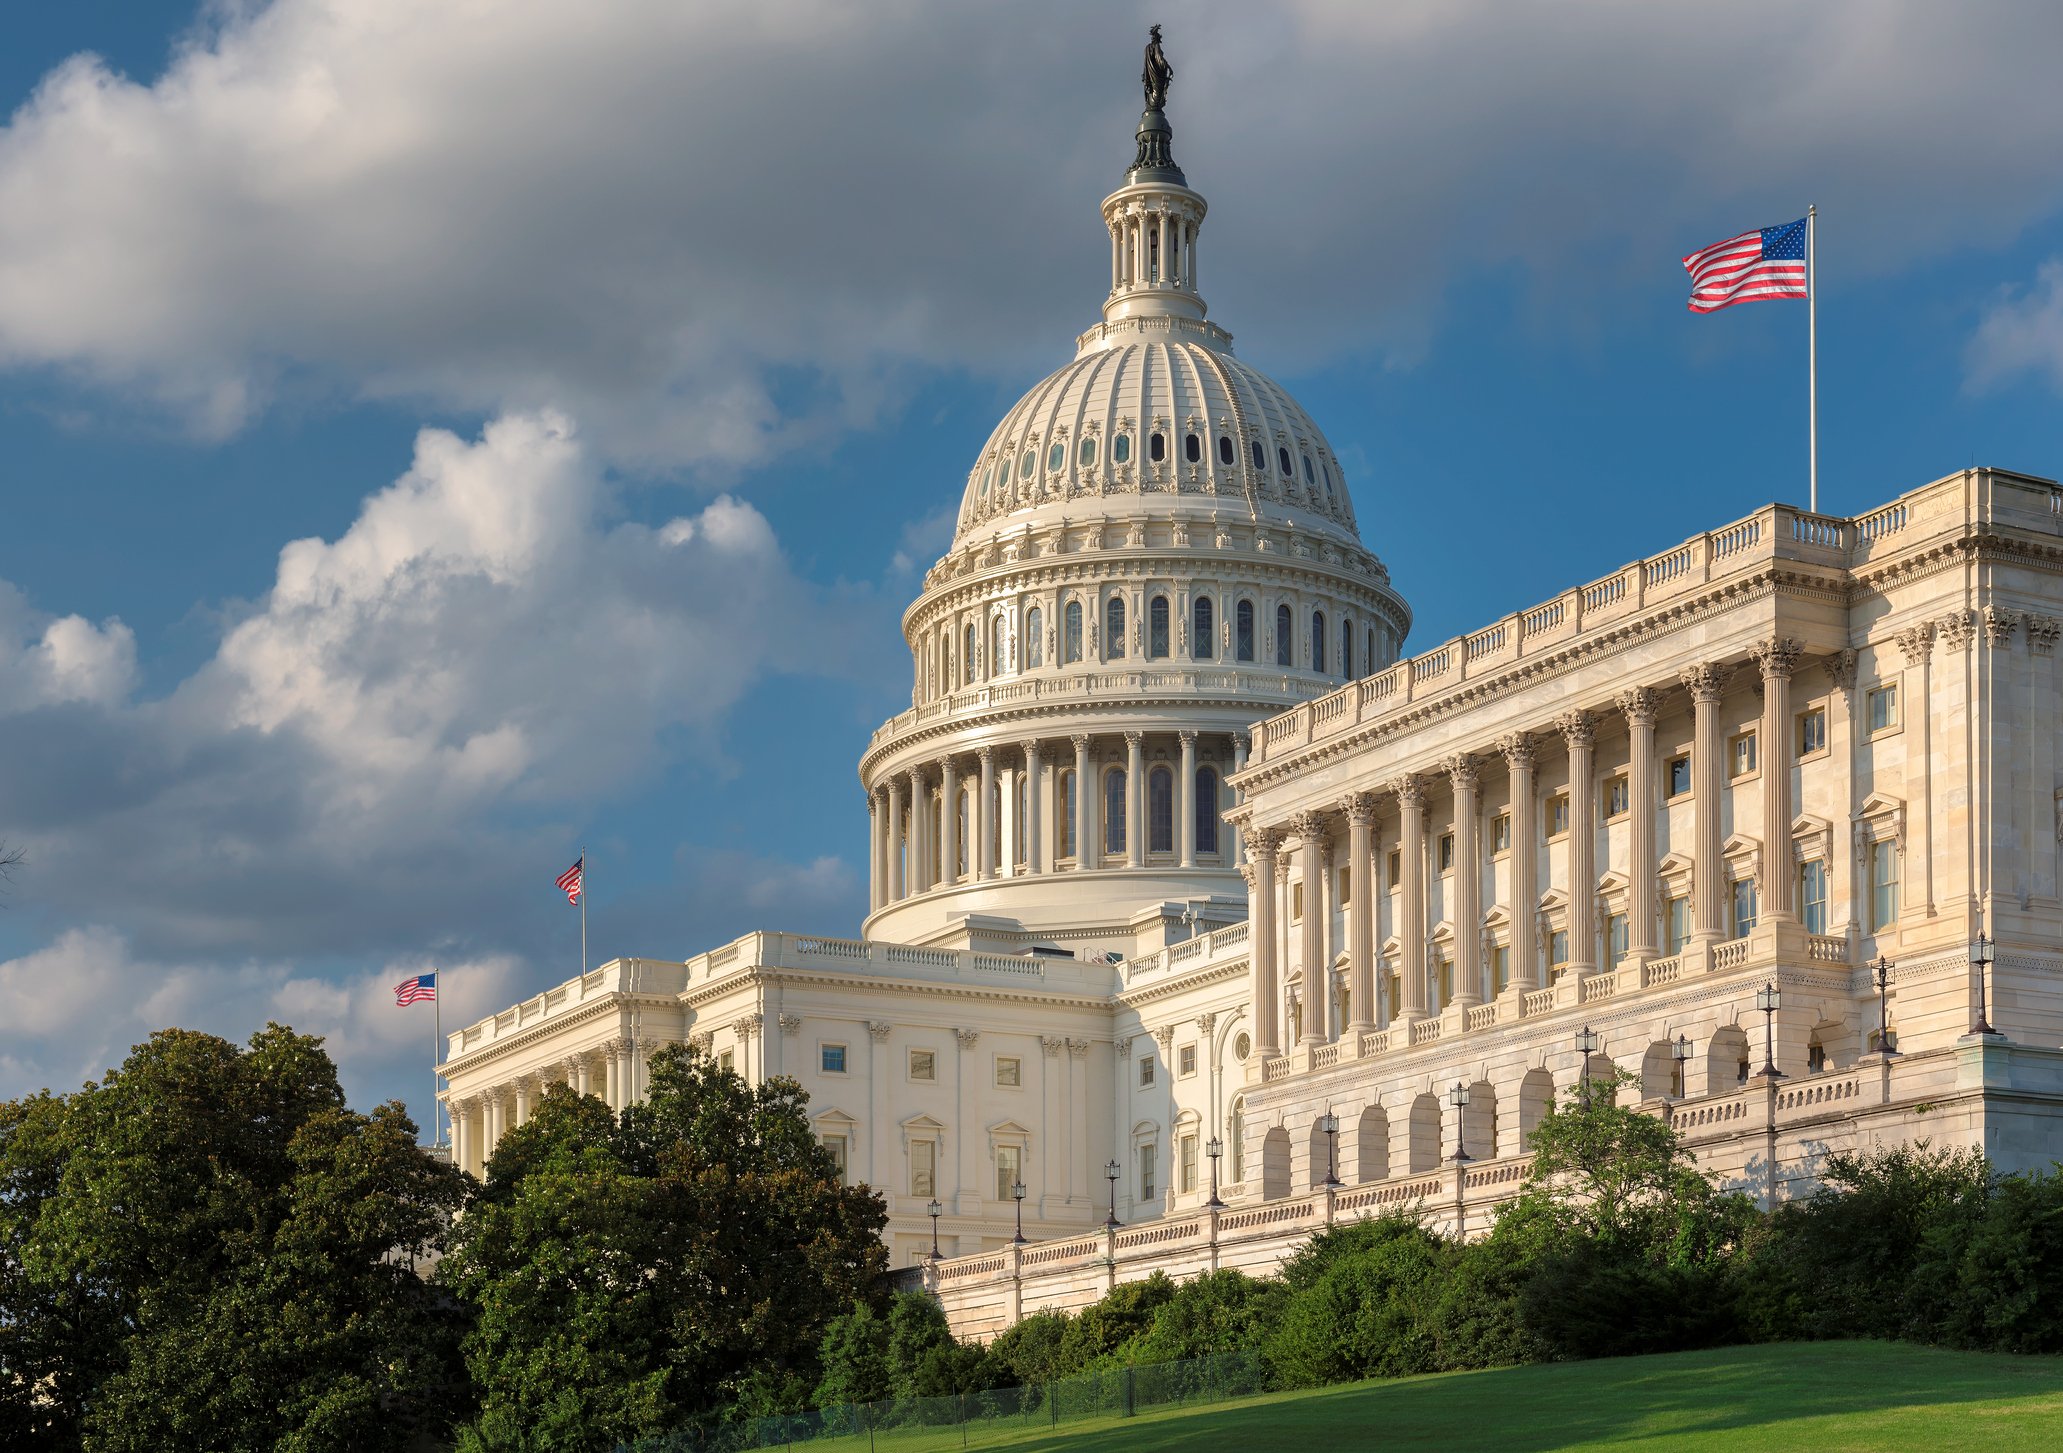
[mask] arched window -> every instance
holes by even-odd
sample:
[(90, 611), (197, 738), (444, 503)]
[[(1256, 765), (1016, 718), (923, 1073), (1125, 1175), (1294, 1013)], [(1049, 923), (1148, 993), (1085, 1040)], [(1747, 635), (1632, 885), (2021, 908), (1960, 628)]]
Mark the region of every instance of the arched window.
[(1163, 595), (1156, 595), (1149, 601), (1149, 634), (1148, 655), (1156, 660), (1169, 656), (1169, 644), (1170, 628), (1168, 599)]
[(1251, 600), (1241, 599), (1236, 607), (1235, 642), (1236, 660), (1250, 662), (1255, 660), (1255, 630), (1254, 607)]
[(1055, 472), (1061, 470), (1065, 463), (1065, 447), (1063, 442), (1055, 442), (1049, 450), (1048, 469)]
[(1064, 609), (1064, 627), (1063, 660), (1069, 663), (1080, 662), (1083, 658), (1083, 607), (1079, 600), (1070, 600)]
[(1313, 610), (1311, 622), (1311, 669), (1315, 672), (1324, 673), (1326, 669), (1325, 619), (1322, 611)]
[(1113, 854), (1125, 852), (1126, 843), (1126, 769), (1113, 767), (1106, 772), (1104, 780), (1104, 809), (1105, 835), (1104, 852)]
[(1278, 447), (1278, 459), (1280, 471), (1283, 476), (1288, 477), (1292, 475), (1293, 469), (1289, 453), (1285, 447)]
[(1235, 1184), (1244, 1180), (1243, 1128), (1244, 1112), (1243, 1097), (1234, 1101), (1228, 1116), (1225, 1139), (1230, 1163), (1230, 1181)]
[(1215, 628), (1213, 602), (1209, 596), (1200, 594), (1192, 604), (1192, 657), (1198, 660), (1208, 660), (1213, 657)]
[(1165, 461), (1167, 455), (1166, 438), (1161, 432), (1154, 432), (1149, 438), (1149, 455), (1151, 462), (1160, 463)]
[(1251, 453), (1253, 468), (1260, 470), (1265, 470), (1266, 464), (1265, 448), (1259, 439), (1251, 440)]
[(1276, 630), (1275, 653), (1276, 663), (1279, 667), (1288, 668), (1292, 663), (1293, 641), (1292, 612), (1287, 604), (1278, 605), (1276, 616)]
[(1076, 832), (1078, 818), (1076, 796), (1077, 785), (1075, 772), (1071, 769), (1064, 769), (1059, 776), (1058, 798), (1059, 818), (1057, 834), (1059, 841), (1059, 857), (1073, 858), (1077, 853)]
[(1174, 773), (1168, 766), (1160, 765), (1150, 770), (1148, 779), (1149, 851), (1159, 853), (1174, 852)]
[(1131, 444), (1129, 434), (1121, 433), (1114, 437), (1112, 448), (1112, 455), (1114, 463), (1121, 465), (1127, 464), (1131, 456)]
[(1185, 435), (1184, 448), (1184, 456), (1186, 461), (1193, 464), (1201, 461), (1201, 445), (1199, 436), (1195, 432), (1190, 432)]
[(1080, 466), (1085, 468), (1095, 465), (1097, 454), (1097, 443), (1093, 437), (1085, 437), (1080, 442), (1078, 450), (1078, 462)]
[(1235, 452), (1233, 442), (1229, 435), (1221, 435), (1218, 442), (1218, 453), (1220, 463), (1226, 466), (1233, 465), (1235, 458)]
[(1355, 639), (1351, 619), (1343, 618), (1341, 624), (1342, 674), (1345, 679), (1351, 680), (1356, 679), (1354, 656)]
[(1043, 611), (1037, 606), (1032, 606), (1027, 612), (1025, 625), (1024, 664), (1027, 669), (1039, 667), (1043, 664)]
[(970, 622), (964, 628), (963, 675), (963, 685), (973, 685), (977, 678), (976, 665), (978, 656), (977, 637), (975, 626)]
[(1122, 659), (1126, 651), (1126, 616), (1125, 603), (1122, 596), (1112, 596), (1107, 604), (1104, 625), (1104, 660)]
[(1204, 766), (1197, 769), (1194, 781), (1194, 850), (1199, 853), (1215, 853), (1219, 851), (1219, 779), (1214, 767)]

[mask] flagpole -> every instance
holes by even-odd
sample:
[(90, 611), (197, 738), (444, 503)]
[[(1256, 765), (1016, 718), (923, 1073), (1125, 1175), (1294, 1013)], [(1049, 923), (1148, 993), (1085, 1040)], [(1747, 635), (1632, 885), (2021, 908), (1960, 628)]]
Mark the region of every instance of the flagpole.
[(1812, 512), (1818, 514), (1818, 447), (1816, 367), (1816, 307), (1817, 299), (1815, 247), (1816, 205), (1809, 205), (1806, 223), (1806, 263), (1808, 303), (1809, 439), (1810, 460), (1809, 505)]
[(582, 959), (581, 973), (583, 978), (588, 970), (587, 915), (588, 888), (586, 877), (587, 870), (585, 863), (586, 848), (583, 843), (580, 856), (581, 871), (580, 890)]
[(433, 1096), (432, 1103), (433, 1125), (432, 1149), (443, 1143), (439, 1126), (439, 1109), (441, 1101), (441, 1057), (444, 1046), (441, 1030), (441, 996), (433, 996), (433, 1033), (434, 1037), (433, 1060)]

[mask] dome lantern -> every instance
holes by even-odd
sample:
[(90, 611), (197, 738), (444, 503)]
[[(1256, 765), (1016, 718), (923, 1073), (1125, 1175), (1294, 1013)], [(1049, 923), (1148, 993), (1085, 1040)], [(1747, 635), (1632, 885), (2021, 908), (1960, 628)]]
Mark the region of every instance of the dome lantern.
[(1154, 26), (1146, 49), (1142, 79), (1146, 105), (1136, 134), (1137, 152), (1122, 187), (1104, 200), (1101, 208), (1111, 240), (1111, 287), (1103, 311), (1107, 322), (1146, 317), (1177, 317), (1201, 321), (1208, 313), (1197, 287), (1197, 235), (1208, 206), (1202, 196), (1190, 188), (1172, 155), (1172, 130), (1163, 109), (1173, 72), (1162, 53), (1159, 26)]

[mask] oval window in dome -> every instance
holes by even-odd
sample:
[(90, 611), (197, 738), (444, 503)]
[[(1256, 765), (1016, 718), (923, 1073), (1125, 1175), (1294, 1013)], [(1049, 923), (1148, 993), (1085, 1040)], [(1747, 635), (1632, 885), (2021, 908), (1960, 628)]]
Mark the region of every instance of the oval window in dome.
[(1285, 447), (1278, 447), (1278, 461), (1281, 474), (1287, 477), (1293, 475), (1293, 468), (1290, 457)]
[(1201, 445), (1199, 436), (1192, 431), (1185, 436), (1184, 452), (1186, 461), (1193, 464), (1200, 462), (1201, 454)]
[(1156, 432), (1150, 436), (1149, 445), (1149, 454), (1151, 461), (1157, 463), (1164, 462), (1166, 458), (1166, 439), (1162, 433)]
[(1315, 484), (1313, 465), (1310, 457), (1307, 453), (1302, 455), (1303, 474), (1307, 484)]
[(1097, 449), (1096, 440), (1092, 437), (1086, 437), (1081, 440), (1078, 452), (1079, 463), (1083, 468), (1092, 466), (1096, 463)]
[(1121, 465), (1128, 463), (1131, 455), (1131, 442), (1128, 434), (1120, 433), (1114, 439), (1112, 447), (1114, 463)]
[(1019, 465), (1019, 478), (1028, 480), (1036, 471), (1036, 455), (1028, 448), (1021, 458)]
[(1233, 443), (1229, 436), (1221, 435), (1218, 442), (1219, 462), (1227, 467), (1233, 464), (1235, 456)]
[(1258, 470), (1265, 470), (1266, 464), (1265, 449), (1260, 440), (1256, 439), (1251, 442), (1251, 448), (1253, 467)]
[(1010, 460), (1006, 457), (1000, 461), (997, 467), (998, 483), (1003, 486), (1007, 486), (1010, 478), (1011, 466)]
[(1055, 442), (1049, 452), (1049, 459), (1048, 470), (1056, 472), (1063, 468), (1065, 463), (1065, 447), (1063, 443)]
[(983, 475), (979, 488), (979, 495), (985, 499), (994, 483), (995, 475), (995, 466), (992, 464)]

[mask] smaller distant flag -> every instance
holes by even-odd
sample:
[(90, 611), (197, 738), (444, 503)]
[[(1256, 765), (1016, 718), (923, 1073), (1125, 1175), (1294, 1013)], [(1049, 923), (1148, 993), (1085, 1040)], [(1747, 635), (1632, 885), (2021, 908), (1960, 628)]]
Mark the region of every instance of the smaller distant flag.
[(397, 1006), (406, 1006), (422, 1001), (436, 1001), (436, 973), (425, 973), (413, 977), (394, 986)]
[(1794, 222), (1750, 231), (1702, 249), (1681, 260), (1694, 285), (1688, 306), (1691, 312), (1707, 313), (1748, 301), (1809, 297), (1807, 261), (1808, 221), (1804, 217)]
[(577, 904), (581, 896), (583, 884), (584, 854), (575, 863), (555, 880), (556, 886), (567, 895), (569, 903)]

